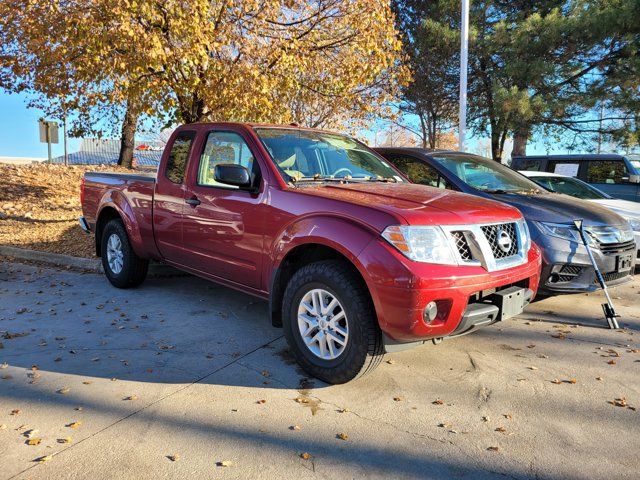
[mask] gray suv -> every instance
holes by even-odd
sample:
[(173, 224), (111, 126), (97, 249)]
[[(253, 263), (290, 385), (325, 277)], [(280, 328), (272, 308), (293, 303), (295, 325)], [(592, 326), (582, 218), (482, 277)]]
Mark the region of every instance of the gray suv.
[(529, 156), (513, 156), (511, 166), (515, 170), (537, 171), (554, 173), (577, 178), (593, 186), (614, 198), (637, 202), (640, 202), (640, 156), (634, 155), (625, 156), (613, 154), (587, 154), (583, 155), (551, 155)]
[(565, 195), (550, 192), (509, 167), (483, 157), (452, 151), (432, 151), (416, 148), (377, 148), (378, 152), (397, 167), (413, 182), (438, 188), (449, 189), (501, 201), (518, 208), (524, 215), (533, 240), (543, 251), (543, 263), (540, 290), (544, 294), (592, 291), (599, 288), (594, 271), (584, 246), (580, 241), (578, 232), (572, 220), (583, 219), (591, 241), (592, 251), (608, 285), (617, 285), (631, 280), (635, 264), (635, 242), (633, 232), (627, 221), (607, 208)]

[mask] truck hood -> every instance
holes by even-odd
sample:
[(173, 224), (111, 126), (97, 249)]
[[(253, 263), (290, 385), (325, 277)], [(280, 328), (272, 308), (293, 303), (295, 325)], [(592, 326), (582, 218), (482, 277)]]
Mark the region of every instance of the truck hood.
[(402, 183), (376, 183), (327, 184), (301, 187), (297, 190), (302, 193), (377, 209), (404, 219), (408, 225), (453, 225), (491, 223), (516, 220), (523, 217), (517, 209), (496, 201), (466, 194), (416, 184)]
[(519, 209), (528, 221), (533, 221), (571, 224), (574, 220), (583, 219), (585, 225), (600, 226), (608, 225), (613, 226), (620, 226), (625, 224), (624, 220), (618, 215), (609, 209), (593, 203), (562, 194), (551, 193), (547, 194), (530, 195), (510, 194), (501, 194), (491, 195), (491, 198), (502, 201)]

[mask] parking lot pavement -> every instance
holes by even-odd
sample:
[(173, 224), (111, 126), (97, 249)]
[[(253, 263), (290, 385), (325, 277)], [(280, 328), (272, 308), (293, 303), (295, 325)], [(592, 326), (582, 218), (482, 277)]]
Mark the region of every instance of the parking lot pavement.
[(46, 269), (4, 262), (0, 268), (0, 478), (362, 478), (637, 478), (639, 469), (640, 395), (640, 281), (612, 291), (625, 329), (609, 332), (600, 316), (601, 294), (564, 296), (538, 301), (519, 317), (468, 336), (387, 356), (387, 362), (372, 374), (347, 385), (330, 386), (306, 377), (290, 358), (281, 331), (269, 325), (266, 303), (188, 275), (148, 279), (139, 290), (114, 290), (101, 275)]

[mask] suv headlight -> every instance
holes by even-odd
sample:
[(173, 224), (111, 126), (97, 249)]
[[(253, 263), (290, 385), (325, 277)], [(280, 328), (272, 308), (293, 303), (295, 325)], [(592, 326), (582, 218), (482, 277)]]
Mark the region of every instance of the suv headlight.
[(435, 226), (389, 226), (382, 233), (382, 237), (408, 258), (415, 261), (420, 262), (453, 265), (457, 265), (458, 263), (452, 249), (451, 243), (442, 229)]
[[(564, 239), (569, 241), (574, 242), (582, 243), (579, 232), (573, 225), (563, 224), (550, 223), (546, 222), (535, 222), (540, 228), (542, 232), (548, 235), (558, 238)], [(588, 237), (590, 243), (592, 243), (592, 239)]]
[(626, 217), (624, 217), (628, 222), (631, 228), (634, 232), (640, 232), (640, 218)]

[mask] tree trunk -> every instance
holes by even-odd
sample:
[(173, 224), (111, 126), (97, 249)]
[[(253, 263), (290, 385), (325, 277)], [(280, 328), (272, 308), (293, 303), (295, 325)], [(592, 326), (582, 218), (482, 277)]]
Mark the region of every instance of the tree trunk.
[(521, 127), (516, 129), (514, 133), (514, 141), (513, 145), (512, 156), (522, 156), (526, 155), (526, 148), (528, 139), (530, 135), (530, 127)]
[(127, 108), (122, 127), (120, 150), (118, 161), (118, 165), (122, 166), (129, 169), (133, 168), (133, 155), (135, 139), (135, 133), (137, 128), (138, 114), (132, 106), (130, 102), (127, 102)]

